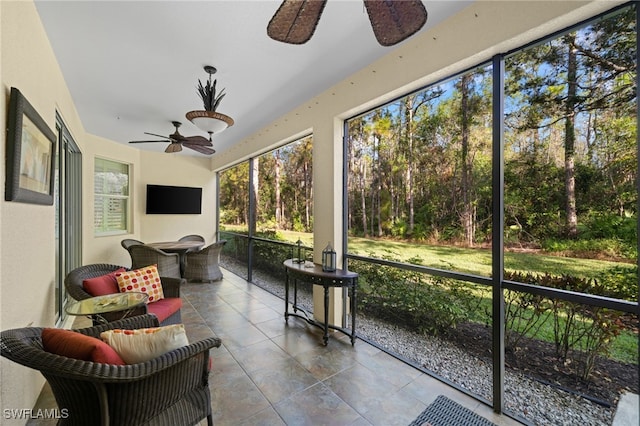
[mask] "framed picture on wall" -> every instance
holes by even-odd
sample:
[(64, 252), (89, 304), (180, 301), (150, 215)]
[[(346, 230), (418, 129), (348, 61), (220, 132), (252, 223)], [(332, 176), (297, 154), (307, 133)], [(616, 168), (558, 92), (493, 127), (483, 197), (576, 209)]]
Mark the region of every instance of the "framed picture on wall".
[(8, 123), (6, 169), (5, 200), (36, 204), (53, 205), (56, 136), (42, 118), (17, 88), (11, 87), (8, 117)]

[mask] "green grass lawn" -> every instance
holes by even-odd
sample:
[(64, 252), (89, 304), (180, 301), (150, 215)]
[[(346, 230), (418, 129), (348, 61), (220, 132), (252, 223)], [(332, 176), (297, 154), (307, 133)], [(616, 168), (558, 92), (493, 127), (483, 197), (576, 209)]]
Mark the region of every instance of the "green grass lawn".
[[(491, 276), (491, 250), (482, 248), (464, 248), (452, 246), (438, 246), (402, 241), (353, 237), (349, 237), (348, 245), (349, 253), (378, 258), (385, 258), (408, 262), (441, 269), (451, 270), (485, 276)], [(616, 266), (634, 266), (627, 263), (623, 263), (590, 259), (580, 259), (547, 255), (537, 253), (505, 252), (504, 257), (505, 270), (526, 271), (534, 273), (550, 273), (554, 275), (570, 275), (580, 277), (592, 277), (594, 271), (601, 271)], [(293, 243), (300, 239), (305, 246), (313, 247), (314, 243), (312, 233), (289, 231), (278, 231), (278, 235), (288, 242)], [(232, 232), (247, 229), (231, 225), (224, 225), (225, 229)], [(320, 250), (327, 244), (322, 240)]]

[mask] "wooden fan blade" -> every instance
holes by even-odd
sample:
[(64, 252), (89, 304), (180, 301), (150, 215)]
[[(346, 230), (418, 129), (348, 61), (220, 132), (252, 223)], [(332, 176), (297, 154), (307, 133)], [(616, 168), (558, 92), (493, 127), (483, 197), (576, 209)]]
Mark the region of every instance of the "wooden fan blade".
[(271, 19), (267, 27), (267, 33), (272, 39), (286, 43), (293, 44), (304, 44), (310, 39), (314, 32), (326, 3), (326, 0), (284, 0), (276, 12)]
[(173, 141), (169, 140), (141, 140), (139, 141), (130, 141), (128, 142), (133, 144), (138, 143), (156, 143), (160, 142), (165, 143), (169, 143)]
[(160, 135), (152, 133), (146, 132), (143, 133), (145, 134), (162, 138), (172, 140), (174, 139), (170, 136)]
[(172, 142), (165, 150), (166, 153), (174, 153), (182, 151), (182, 146), (180, 143)]
[(384, 46), (391, 46), (404, 40), (420, 30), (427, 20), (427, 12), (421, 0), (405, 0), (401, 1), (381, 0), (364, 0), (365, 6), (376, 38), (379, 43)]
[(187, 143), (197, 145), (208, 146), (212, 146), (212, 144), (208, 139), (201, 136), (191, 136), (189, 137), (184, 137), (183, 142), (183, 143)]
[(214, 154), (216, 151), (213, 149), (206, 146), (201, 145), (197, 144), (191, 144), (187, 142), (183, 143), (184, 146), (191, 149), (203, 154), (210, 155)]

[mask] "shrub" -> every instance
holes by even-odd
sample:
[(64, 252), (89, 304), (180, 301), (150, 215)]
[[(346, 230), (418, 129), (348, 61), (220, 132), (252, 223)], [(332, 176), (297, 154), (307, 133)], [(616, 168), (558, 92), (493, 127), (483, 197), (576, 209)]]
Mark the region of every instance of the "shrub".
[[(359, 286), (358, 309), (378, 317), (391, 321), (422, 333), (436, 334), (444, 332), (458, 323), (466, 319), (469, 311), (465, 308), (470, 305), (460, 290), (451, 281), (444, 278), (434, 277), (421, 273), (388, 266), (382, 266), (367, 262), (352, 261), (349, 266), (351, 270), (359, 273)], [(467, 298), (471, 297), (467, 292)]]
[[(535, 336), (545, 323), (547, 318), (546, 314), (550, 309), (550, 302), (543, 296), (528, 293), (518, 292), (507, 289), (504, 296), (505, 302), (505, 345), (506, 349), (515, 351), (521, 339), (525, 336)], [(530, 273), (525, 274), (517, 272), (505, 272), (504, 278), (508, 280), (529, 283), (535, 281), (536, 276)]]

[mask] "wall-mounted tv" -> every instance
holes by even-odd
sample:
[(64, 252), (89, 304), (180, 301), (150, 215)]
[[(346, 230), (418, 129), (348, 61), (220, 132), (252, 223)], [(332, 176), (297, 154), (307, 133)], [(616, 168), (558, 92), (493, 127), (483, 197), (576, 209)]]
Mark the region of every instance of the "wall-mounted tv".
[(190, 187), (174, 186), (156, 185), (148, 184), (146, 198), (146, 214), (201, 214), (202, 196), (202, 188)]

